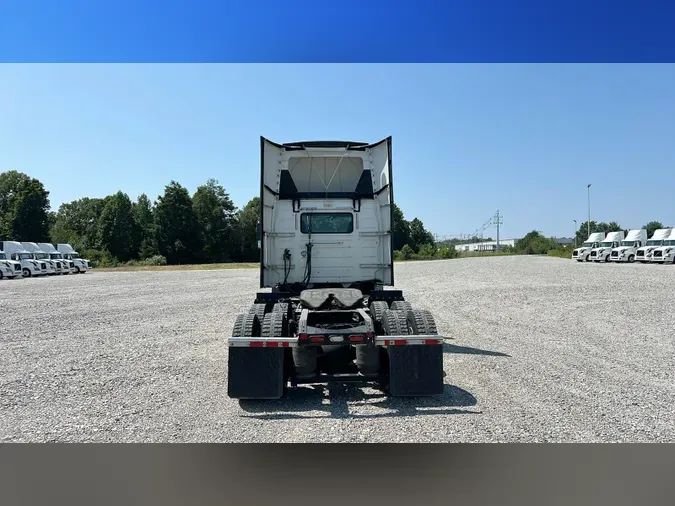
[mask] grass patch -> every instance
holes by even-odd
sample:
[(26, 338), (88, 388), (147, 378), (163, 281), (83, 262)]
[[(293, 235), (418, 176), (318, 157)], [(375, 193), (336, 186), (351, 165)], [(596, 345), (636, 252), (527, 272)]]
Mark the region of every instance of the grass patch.
[(102, 267), (94, 269), (97, 272), (111, 272), (134, 271), (169, 271), (192, 270), (212, 270), (235, 269), (248, 269), (261, 267), (259, 263), (217, 263), (215, 264), (203, 264), (181, 265), (122, 265), (115, 267)]

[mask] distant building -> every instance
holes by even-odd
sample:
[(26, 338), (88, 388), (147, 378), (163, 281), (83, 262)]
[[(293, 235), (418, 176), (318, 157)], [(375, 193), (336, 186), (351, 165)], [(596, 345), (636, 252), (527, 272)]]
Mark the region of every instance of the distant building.
[[(485, 252), (496, 251), (497, 247), (497, 241), (484, 241), (486, 242), (471, 243), (455, 244), (455, 250), (463, 252)], [(506, 246), (515, 247), (515, 244), (518, 239), (500, 239), (499, 244), (501, 249)]]
[(560, 245), (569, 245), (574, 244), (575, 240), (574, 238), (555, 238), (556, 243)]

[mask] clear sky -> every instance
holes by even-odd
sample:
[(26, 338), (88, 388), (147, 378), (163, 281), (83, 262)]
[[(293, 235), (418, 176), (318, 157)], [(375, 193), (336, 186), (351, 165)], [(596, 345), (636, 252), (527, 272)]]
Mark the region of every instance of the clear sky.
[(440, 235), (471, 234), (499, 209), (503, 215), (502, 238), (518, 237), (536, 228), (547, 235), (572, 236), (575, 219), (580, 223), (587, 219), (586, 183), (591, 183), (591, 211), (594, 221), (617, 221), (625, 228), (638, 227), (653, 219), (675, 226), (672, 191), (675, 187), (675, 65), (374, 65), (208, 65), (110, 64), (8, 65), (0, 65), (0, 171), (15, 169), (40, 179), (50, 192), (52, 208), (81, 197), (101, 197), (121, 189), (134, 199), (142, 192), (155, 199), (172, 178), (193, 191), (210, 177), (220, 180), (240, 208), (259, 191), (259, 135), (278, 142), (316, 139), (379, 140), (392, 134), (395, 198), (407, 218), (419, 217), (431, 231)]

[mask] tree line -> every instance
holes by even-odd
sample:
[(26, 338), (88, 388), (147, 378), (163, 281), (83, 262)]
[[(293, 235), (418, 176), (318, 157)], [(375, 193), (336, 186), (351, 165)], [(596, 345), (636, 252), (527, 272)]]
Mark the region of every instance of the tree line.
[[(17, 171), (0, 173), (0, 239), (7, 240), (71, 244), (81, 255), (102, 266), (124, 263), (166, 264), (191, 264), (259, 261), (259, 251), (257, 243), (257, 225), (260, 214), (260, 200), (258, 196), (249, 200), (243, 208), (237, 209), (225, 188), (216, 179), (209, 179), (192, 194), (178, 182), (172, 180), (154, 202), (144, 193), (134, 201), (125, 193), (120, 191), (102, 198), (84, 197), (61, 205), (56, 212), (50, 210), (49, 194), (42, 182)], [(394, 206), (393, 240), (395, 250), (405, 248), (415, 254), (426, 248), (435, 248), (433, 236), (418, 217), (408, 222), (399, 208)]]

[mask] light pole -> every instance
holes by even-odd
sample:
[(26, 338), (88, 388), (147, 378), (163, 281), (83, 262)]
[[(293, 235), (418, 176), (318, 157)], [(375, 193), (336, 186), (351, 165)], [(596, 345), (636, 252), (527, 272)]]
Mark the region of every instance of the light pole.
[(577, 235), (576, 237), (577, 231), (577, 220), (573, 220), (575, 225), (574, 238), (575, 249), (577, 246)]
[(591, 216), (590, 205), (590, 190), (591, 184), (587, 184), (588, 200), (588, 223), (587, 221), (588, 229), (588, 236), (590, 237), (591, 232), (590, 231)]

